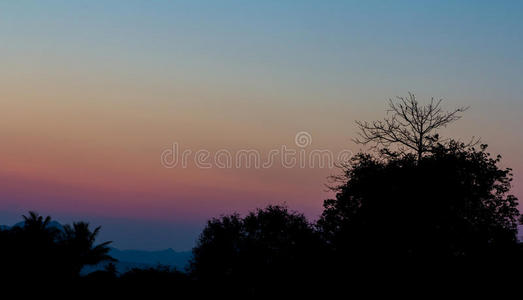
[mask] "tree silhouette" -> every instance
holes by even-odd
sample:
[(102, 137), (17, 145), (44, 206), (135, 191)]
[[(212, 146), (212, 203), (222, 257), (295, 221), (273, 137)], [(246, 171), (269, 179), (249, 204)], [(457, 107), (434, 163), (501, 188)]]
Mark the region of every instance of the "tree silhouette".
[(92, 231), (91, 231), (87, 222), (76, 222), (71, 225), (65, 225), (63, 233), (62, 242), (63, 250), (69, 259), (68, 264), (73, 275), (77, 276), (85, 265), (94, 265), (104, 261), (114, 261), (116, 260), (107, 254), (111, 249), (107, 246), (112, 242), (110, 241), (104, 242), (95, 246), (95, 241), (101, 227), (97, 227)]
[(52, 281), (69, 280), (76, 278), (83, 266), (97, 263), (107, 260), (114, 260), (107, 254), (109, 241), (95, 246), (95, 239), (99, 232), (99, 227), (91, 232), (88, 223), (80, 222), (64, 226), (63, 230), (52, 225), (50, 216), (44, 217), (39, 215), (35, 212), (30, 212), (27, 216), (23, 216), (24, 221), (22, 225), (1, 231), (0, 238), (0, 262), (2, 266), (1, 275), (3, 279), (16, 280), (23, 280), (27, 283), (46, 282)]
[(511, 169), (504, 169), (499, 167), (501, 157), (491, 157), (485, 144), (479, 149), (470, 148), (461, 143), (451, 141), (445, 145), (438, 144), (418, 162), (416, 155), (411, 154), (384, 159), (361, 153), (354, 157), (346, 167), (342, 176), (336, 178), (344, 181), (332, 187), (337, 191), (336, 198), (324, 201), (325, 208), (318, 225), (325, 239), (340, 261), (349, 262), (392, 261), (400, 259), (445, 260), (458, 258), (481, 259), (514, 257), (518, 252), (516, 236), (518, 215), (517, 198), (509, 194), (512, 178)]
[(37, 213), (32, 211), (30, 211), (28, 216), (24, 215), (22, 216), (24, 220), (23, 228), (26, 230), (31, 231), (36, 231), (34, 232), (49, 230), (48, 226), (51, 221), (51, 217), (49, 216), (48, 216), (44, 218)]
[(321, 247), (319, 238), (312, 226), (301, 213), (290, 212), (285, 206), (269, 206), (264, 209), (259, 209), (243, 218), (236, 214), (210, 220), (200, 236), (197, 245), (193, 250), (193, 257), (190, 267), (191, 273), (199, 279), (204, 281), (223, 280), (233, 282), (241, 287), (254, 293), (267, 292), (272, 289), (281, 289), (285, 285), (290, 286), (290, 279), (309, 278), (314, 271), (315, 258)]
[[(442, 99), (436, 100), (433, 97), (428, 105), (420, 105), (414, 94), (409, 93), (407, 97), (397, 97), (396, 101), (389, 99), (389, 108), (387, 112), (388, 117), (383, 120), (370, 122), (362, 121), (355, 121), (359, 129), (359, 137), (353, 140), (359, 144), (372, 144), (373, 148), (384, 147), (380, 150), (387, 154), (391, 154), (399, 152), (403, 154), (410, 151), (416, 153), (418, 162), (424, 154), (430, 151), (433, 145), (446, 142), (447, 140), (441, 139), (436, 131), (461, 118), (460, 114), (467, 110), (467, 107), (461, 107), (451, 111), (444, 111), (441, 107)], [(479, 141), (472, 140), (467, 146), (472, 146)], [(391, 152), (390, 147), (394, 145), (399, 146)]]

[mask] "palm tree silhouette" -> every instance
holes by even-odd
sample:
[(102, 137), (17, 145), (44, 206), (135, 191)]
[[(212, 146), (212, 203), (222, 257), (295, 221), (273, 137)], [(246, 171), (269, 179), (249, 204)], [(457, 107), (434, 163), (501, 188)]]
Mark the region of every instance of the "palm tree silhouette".
[(110, 241), (95, 245), (95, 240), (99, 233), (101, 227), (97, 227), (92, 231), (91, 231), (87, 222), (76, 222), (71, 225), (65, 225), (63, 232), (63, 243), (65, 252), (69, 259), (71, 271), (74, 275), (78, 275), (82, 268), (87, 265), (94, 265), (106, 261), (117, 261), (109, 255), (110, 248), (107, 246), (112, 242)]
[(45, 217), (45, 219), (37, 213), (33, 211), (30, 211), (28, 216), (23, 215), (24, 223), (24, 227), (28, 229), (32, 228), (41, 230), (46, 228), (49, 224), (51, 221), (51, 217), (49, 216)]
[(49, 226), (52, 220), (50, 216), (44, 217), (33, 211), (30, 211), (28, 216), (23, 215), (24, 223), (23, 228), (26, 232), (30, 233), (39, 234), (37, 233), (49, 235), (49, 237), (56, 238), (59, 230), (55, 228)]
[(24, 232), (24, 235), (28, 237), (28, 241), (32, 241), (34, 243), (40, 243), (40, 246), (44, 244), (48, 246), (56, 241), (59, 237), (59, 229), (49, 226), (52, 220), (50, 216), (44, 217), (33, 211), (30, 211), (28, 215), (29, 216), (23, 215), (24, 223), (22, 227), (15, 227), (19, 230)]

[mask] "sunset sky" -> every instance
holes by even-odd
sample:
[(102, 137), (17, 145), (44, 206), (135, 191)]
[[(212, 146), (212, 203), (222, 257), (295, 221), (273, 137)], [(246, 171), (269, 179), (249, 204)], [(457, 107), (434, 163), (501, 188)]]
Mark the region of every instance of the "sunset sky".
[(236, 211), (243, 213), (268, 204), (286, 204), (314, 219), (321, 213), (323, 200), (331, 195), (324, 190), (327, 177), (338, 170), (326, 168), (261, 168), (201, 169), (190, 163), (187, 167), (164, 168), (160, 154), (177, 142), (181, 149), (227, 150), (254, 149), (265, 155), (272, 149), (295, 146), (295, 135), (303, 130), (312, 136), (312, 143), (305, 150), (326, 149), (336, 153), (345, 149), (357, 152), (361, 147), (350, 141), (356, 134), (355, 120), (370, 120), (384, 118), (388, 98), (414, 92), (423, 103), (432, 97), (443, 98), (445, 107), (471, 106), (462, 119), (442, 132), (446, 135), (464, 140), (477, 135), (490, 146), (490, 152), (503, 154), (503, 165), (514, 168), (514, 194), (523, 199), (523, 1), (201, 1), (1, 1), (0, 10), (0, 223), (10, 225), (21, 220), (20, 215), (32, 209), (63, 222), (83, 219), (103, 227), (101, 238), (113, 240), (118, 248), (159, 249), (170, 247), (180, 251), (190, 249), (207, 219)]

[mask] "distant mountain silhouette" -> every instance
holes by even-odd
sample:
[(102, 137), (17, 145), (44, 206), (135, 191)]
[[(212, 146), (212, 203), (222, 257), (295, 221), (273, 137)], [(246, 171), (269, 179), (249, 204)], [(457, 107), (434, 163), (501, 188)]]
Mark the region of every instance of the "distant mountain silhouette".
[[(111, 248), (109, 255), (110, 255), (119, 261), (114, 263), (118, 272), (123, 273), (134, 268), (146, 268), (155, 267), (159, 265), (177, 268), (179, 270), (183, 270), (186, 266), (192, 256), (191, 251), (186, 251), (178, 252), (170, 248), (168, 249), (156, 251), (132, 250), (122, 250), (115, 248)], [(103, 270), (108, 263), (102, 263), (95, 266), (87, 266), (82, 270), (82, 274), (87, 274), (96, 271)]]
[(117, 259), (121, 261), (132, 262), (150, 265), (156, 265), (160, 264), (164, 265), (173, 266), (179, 268), (184, 268), (191, 256), (191, 252), (178, 252), (170, 248), (164, 250), (154, 251), (130, 250), (120, 250), (115, 248), (111, 248), (110, 255)]

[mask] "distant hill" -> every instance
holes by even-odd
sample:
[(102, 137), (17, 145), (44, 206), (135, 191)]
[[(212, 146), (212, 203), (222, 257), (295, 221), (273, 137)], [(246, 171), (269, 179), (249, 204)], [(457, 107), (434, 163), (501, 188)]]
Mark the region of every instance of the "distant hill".
[[(170, 248), (168, 249), (156, 251), (132, 250), (123, 250), (112, 248), (108, 255), (110, 255), (119, 261), (115, 263), (118, 272), (122, 273), (134, 268), (146, 268), (159, 266), (159, 265), (172, 267), (183, 271), (190, 259), (192, 254), (190, 251), (177, 252)], [(85, 267), (82, 271), (83, 274), (87, 274), (94, 271), (103, 270), (108, 263), (103, 263), (98, 265)]]
[(173, 266), (179, 268), (183, 268), (186, 264), (190, 258), (192, 252), (177, 252), (170, 248), (168, 249), (157, 251), (128, 250), (120, 250), (112, 247), (110, 255), (117, 259), (121, 261), (132, 262), (151, 265), (157, 265), (159, 264)]

